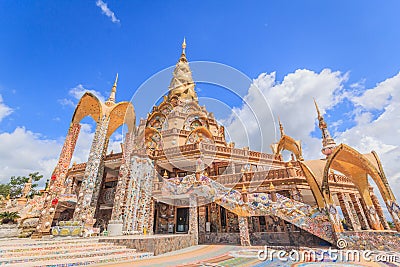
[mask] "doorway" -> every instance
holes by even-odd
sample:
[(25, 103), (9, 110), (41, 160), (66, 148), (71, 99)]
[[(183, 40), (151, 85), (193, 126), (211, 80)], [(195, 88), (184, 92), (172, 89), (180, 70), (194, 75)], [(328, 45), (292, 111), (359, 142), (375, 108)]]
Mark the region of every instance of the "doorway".
[(189, 208), (177, 208), (177, 217), (176, 232), (179, 233), (186, 233), (188, 232), (189, 224)]

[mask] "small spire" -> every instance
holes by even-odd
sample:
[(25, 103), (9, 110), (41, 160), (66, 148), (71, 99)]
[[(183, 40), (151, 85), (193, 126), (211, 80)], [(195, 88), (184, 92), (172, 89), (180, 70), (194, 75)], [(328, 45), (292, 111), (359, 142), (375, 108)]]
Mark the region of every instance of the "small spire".
[(187, 53), (185, 52), (186, 46), (186, 41), (185, 37), (184, 37), (182, 45), (182, 54), (183, 54)]
[(323, 147), (321, 151), (327, 158), (333, 151), (333, 150), (336, 146), (336, 144), (334, 140), (331, 136), (328, 130), (328, 128), (323, 116), (322, 116), (316, 101), (314, 97), (314, 103), (317, 111), (319, 124), (319, 128), (321, 129), (322, 135), (322, 141)]
[(314, 99), (314, 103), (317, 111), (318, 117), (319, 119), (321, 116), (321, 114), (319, 108), (315, 99), (316, 98), (312, 98)]
[(109, 103), (115, 103), (116, 91), (118, 80), (118, 74), (117, 72), (116, 76), (110, 95), (107, 101), (106, 100), (106, 104)]
[(281, 137), (285, 135), (284, 133), (284, 129), (279, 117), (278, 118), (279, 124)]

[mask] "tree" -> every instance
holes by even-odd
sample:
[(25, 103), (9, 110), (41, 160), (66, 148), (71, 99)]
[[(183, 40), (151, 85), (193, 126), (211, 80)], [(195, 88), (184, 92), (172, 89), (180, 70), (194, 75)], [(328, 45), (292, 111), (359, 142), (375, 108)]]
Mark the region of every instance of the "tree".
[(1, 221), (3, 224), (8, 223), (10, 222), (15, 223), (18, 218), (20, 218), (18, 212), (10, 212), (7, 211), (0, 213), (0, 217)]
[(38, 181), (43, 178), (43, 175), (39, 175), (39, 172), (29, 173), (28, 177), (24, 176), (17, 176), (19, 177), (12, 176), (8, 185), (10, 186), (10, 191), (9, 189), (10, 197), (14, 198), (23, 196), (22, 195), (22, 191), (26, 183), (28, 183), (28, 182), (31, 177), (32, 181), (32, 185), (27, 197), (31, 198), (35, 195), (39, 195), (39, 191), (37, 189), (38, 185)]
[(3, 197), (7, 197), (10, 193), (10, 185), (8, 184), (0, 184), (0, 195), (5, 196)]

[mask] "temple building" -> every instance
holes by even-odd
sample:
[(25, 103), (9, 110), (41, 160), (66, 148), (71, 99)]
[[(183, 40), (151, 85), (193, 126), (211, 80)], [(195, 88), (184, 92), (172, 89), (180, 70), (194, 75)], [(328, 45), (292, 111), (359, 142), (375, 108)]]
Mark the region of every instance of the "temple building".
[[(271, 145), (272, 153), (267, 153), (236, 147), (234, 143), (226, 140), (224, 127), (217, 122), (213, 114), (199, 104), (196, 87), (186, 55), (186, 41), (182, 45), (182, 52), (173, 72), (167, 95), (163, 96), (161, 103), (153, 107), (147, 117), (136, 122), (134, 104), (129, 102), (116, 102), (117, 76), (109, 98), (103, 103), (94, 95), (88, 92), (83, 95), (76, 107), (58, 163), (53, 173), (40, 215), (36, 234), (40, 236), (49, 234), (52, 227), (63, 221), (78, 221), (89, 227), (105, 229), (120, 234), (190, 234), (193, 238), (193, 243), (226, 243), (248, 245), (289, 244), (296, 242), (303, 244), (334, 244), (340, 238), (368, 235), (372, 233), (393, 233), (400, 230), (399, 207), (388, 182), (378, 156), (374, 151), (364, 154), (345, 144), (336, 144), (315, 101), (316, 112), (322, 135), (322, 149), (323, 159), (304, 159), (300, 142), (286, 133), (280, 121), (280, 141)], [(80, 129), (80, 121), (88, 115), (96, 121), (96, 130), (87, 162), (70, 164)], [(121, 153), (107, 154), (109, 138), (117, 128), (125, 124), (127, 129)], [(381, 195), (396, 229), (389, 226), (377, 194)], [(286, 161), (281, 153), (286, 150), (293, 156)], [(376, 184), (378, 191), (369, 183), (369, 177)]]

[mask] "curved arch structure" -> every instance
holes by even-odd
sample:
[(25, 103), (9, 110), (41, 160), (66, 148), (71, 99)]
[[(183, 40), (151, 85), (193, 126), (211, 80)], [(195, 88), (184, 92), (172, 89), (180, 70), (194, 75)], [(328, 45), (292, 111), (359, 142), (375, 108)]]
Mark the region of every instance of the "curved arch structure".
[(87, 92), (82, 96), (76, 108), (72, 117), (72, 121), (60, 155), (58, 163), (53, 173), (50, 184), (49, 197), (47, 197), (40, 217), (36, 235), (40, 235), (49, 232), (53, 218), (56, 212), (58, 200), (65, 190), (69, 182), (65, 180), (79, 134), (80, 128), (80, 122), (84, 117), (89, 116), (95, 120), (96, 124), (96, 130), (85, 171), (84, 178), (80, 191), (77, 203), (78, 208), (75, 209), (74, 215), (74, 219), (82, 221), (89, 225), (93, 225), (93, 217), (96, 209), (95, 200), (98, 196), (103, 177), (104, 163), (104, 158), (107, 148), (109, 138), (114, 131), (123, 124), (127, 125), (129, 134), (135, 131), (135, 112), (133, 106), (130, 102), (125, 102), (115, 103), (116, 80), (109, 98), (104, 104), (94, 94)]
[[(383, 227), (379, 220), (378, 216), (371, 197), (368, 180), (368, 175), (374, 180), (386, 204), (391, 203), (396, 203), (396, 200), (388, 184), (381, 165), (376, 153), (372, 153), (373, 157), (369, 157), (360, 153), (346, 144), (339, 144), (334, 150), (327, 160), (324, 170), (323, 180), (321, 190), (326, 194), (330, 194), (328, 179), (329, 171), (331, 169), (336, 170), (344, 174), (351, 179), (358, 189), (364, 203), (367, 208), (367, 215), (370, 219), (372, 228), (376, 230), (383, 230)], [(392, 214), (394, 221), (398, 221), (398, 214), (397, 217)]]
[(120, 102), (112, 109), (109, 115), (110, 119), (109, 128), (108, 126), (107, 136), (110, 137), (115, 130), (122, 125), (125, 124), (127, 125), (128, 131), (130, 133), (134, 130), (136, 117), (135, 118), (135, 113), (133, 105), (129, 102)]
[(212, 142), (214, 142), (213, 136), (211, 132), (205, 127), (204, 126), (200, 126), (191, 131), (187, 138), (185, 142), (185, 144), (190, 144), (198, 142), (200, 142), (207, 139), (211, 141)]
[(278, 143), (273, 146), (272, 145), (273, 153), (276, 155), (280, 155), (283, 150), (287, 150), (293, 153), (295, 156), (297, 160), (302, 161), (304, 160), (302, 154), (302, 149), (300, 141), (295, 141), (292, 137), (285, 135), (283, 135)]
[(75, 110), (72, 118), (72, 122), (75, 123), (79, 123), (83, 118), (87, 116), (91, 116), (96, 122), (97, 123), (99, 122), (103, 111), (102, 104), (97, 97), (93, 94), (89, 92), (86, 92), (81, 98)]
[(319, 208), (321, 209), (325, 208), (325, 204), (324, 197), (321, 190), (319, 186), (315, 175), (309, 167), (303, 162), (299, 161), (300, 166), (306, 178), (307, 182), (309, 185)]

